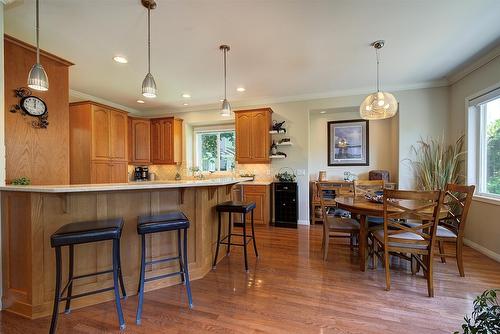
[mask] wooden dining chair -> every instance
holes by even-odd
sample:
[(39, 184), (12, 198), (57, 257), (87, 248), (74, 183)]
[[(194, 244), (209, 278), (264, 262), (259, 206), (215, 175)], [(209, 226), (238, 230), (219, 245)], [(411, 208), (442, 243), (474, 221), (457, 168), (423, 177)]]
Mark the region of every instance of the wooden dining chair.
[(383, 180), (355, 180), (354, 183), (354, 195), (357, 196), (363, 196), (369, 193), (373, 193), (377, 191), (383, 191), (385, 186), (385, 181)]
[[(337, 237), (346, 237), (350, 238), (350, 245), (353, 249), (354, 237), (359, 234), (359, 224), (355, 219), (339, 216), (335, 211), (336, 206), (335, 197), (337, 194), (338, 187), (333, 185), (318, 183), (318, 191), (322, 213), (323, 223), (323, 239), (322, 243), (323, 257), (324, 261), (327, 261), (330, 238)], [(329, 212), (332, 208), (334, 212)]]
[[(379, 257), (384, 264), (386, 279), (386, 290), (390, 290), (391, 282), (390, 278), (389, 255), (395, 255), (409, 261), (416, 260), (424, 270), (427, 281), (429, 298), (434, 296), (433, 281), (433, 250), (437, 240), (436, 233), (439, 220), (439, 215), (445, 192), (437, 191), (427, 191), (421, 192), (413, 191), (391, 190), (385, 189), (384, 194), (384, 220), (383, 229), (372, 232), (375, 239), (374, 249), (374, 255)], [(404, 224), (404, 219), (420, 220), (422, 225), (412, 227)]]
[(447, 184), (445, 191), (444, 200), (443, 204), (448, 208), (448, 213), (447, 217), (439, 221), (439, 225), (436, 232), (439, 249), (439, 255), (443, 263), (446, 263), (446, 256), (453, 256), (445, 253), (444, 244), (446, 242), (454, 242), (456, 247), (456, 255), (457, 264), (460, 276), (464, 278), (463, 253), (463, 241), (467, 217), (469, 209), (475, 189), (474, 185), (469, 186), (454, 184)]

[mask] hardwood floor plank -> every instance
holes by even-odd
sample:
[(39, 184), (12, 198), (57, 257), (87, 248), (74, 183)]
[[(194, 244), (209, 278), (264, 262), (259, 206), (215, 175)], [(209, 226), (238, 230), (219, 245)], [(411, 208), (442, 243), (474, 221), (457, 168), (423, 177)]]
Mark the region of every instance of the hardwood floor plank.
[[(421, 273), (412, 277), (408, 263), (396, 258), (391, 261), (392, 291), (386, 291), (383, 267), (360, 272), (357, 249), (352, 252), (344, 239), (336, 239), (330, 247), (329, 262), (323, 262), (321, 251), (321, 226), (301, 227), (297, 230), (258, 226), (256, 232), (260, 258), (249, 256), (250, 274), (243, 271), (243, 259), (241, 248), (232, 250), (231, 255), (220, 262), (216, 270), (199, 280), (191, 282), (195, 308), (188, 310), (184, 286), (180, 285), (149, 292), (145, 294), (142, 326), (135, 325), (136, 295), (122, 302), (128, 333), (357, 333), (449, 333), (459, 329), (464, 315), (472, 310), (472, 300), (485, 289), (500, 287), (500, 264), (465, 246), (464, 254), (466, 278), (459, 277), (455, 260), (450, 257), (444, 265), (437, 258), (435, 262), (435, 298), (427, 297), (426, 282)], [(60, 314), (58, 333), (119, 333), (113, 301), (76, 310), (69, 315)], [(50, 322), (49, 317), (32, 321), (2, 311), (0, 315), (0, 332), (9, 334), (46, 333)]]

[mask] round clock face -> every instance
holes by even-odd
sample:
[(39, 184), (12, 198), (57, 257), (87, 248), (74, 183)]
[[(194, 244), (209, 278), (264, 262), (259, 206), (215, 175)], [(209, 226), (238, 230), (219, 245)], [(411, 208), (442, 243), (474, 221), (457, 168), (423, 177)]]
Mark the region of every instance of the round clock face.
[(45, 102), (39, 98), (34, 96), (27, 96), (22, 99), (20, 105), (21, 103), (21, 108), (27, 113), (32, 116), (40, 116), (44, 115), (47, 111), (47, 108)]

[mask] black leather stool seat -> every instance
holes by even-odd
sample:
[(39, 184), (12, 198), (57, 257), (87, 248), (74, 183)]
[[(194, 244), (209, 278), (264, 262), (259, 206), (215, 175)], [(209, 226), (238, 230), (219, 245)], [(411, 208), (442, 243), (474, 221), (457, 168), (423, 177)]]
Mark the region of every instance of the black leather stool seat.
[(120, 239), (122, 228), (124, 223), (122, 218), (113, 219), (81, 222), (67, 224), (58, 229), (51, 237), (51, 246), (54, 247), (78, 244), (101, 241), (105, 240)]
[(159, 232), (176, 230), (189, 228), (190, 224), (189, 220), (182, 212), (178, 211), (174, 211), (163, 214), (151, 216), (140, 216), (138, 219), (137, 230), (138, 234), (146, 234)]
[(247, 213), (255, 209), (256, 205), (254, 202), (247, 203), (236, 201), (228, 201), (218, 204), (216, 207), (216, 211), (219, 212), (230, 212), (243, 213)]

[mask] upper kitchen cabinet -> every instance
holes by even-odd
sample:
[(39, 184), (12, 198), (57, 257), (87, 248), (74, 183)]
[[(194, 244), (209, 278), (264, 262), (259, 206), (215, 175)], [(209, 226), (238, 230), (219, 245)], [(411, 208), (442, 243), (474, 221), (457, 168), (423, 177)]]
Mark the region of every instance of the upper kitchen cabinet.
[(94, 102), (86, 101), (84, 102), (70, 103), (70, 180), (72, 184), (95, 183), (127, 182), (128, 142), (128, 118), (126, 112)]
[(149, 119), (145, 119), (129, 117), (128, 119), (129, 129), (128, 131), (129, 135), (129, 162), (135, 164), (151, 164), (151, 122)]
[(159, 118), (151, 119), (151, 162), (154, 164), (176, 164), (182, 162), (182, 145), (183, 129), (182, 124), (183, 120), (172, 117), (168, 117), (164, 118)]
[(269, 152), (271, 144), (271, 136), (269, 132), (272, 125), (272, 109), (268, 108), (264, 108), (260, 109), (244, 110), (235, 111), (236, 146), (236, 159), (240, 164), (270, 163)]

